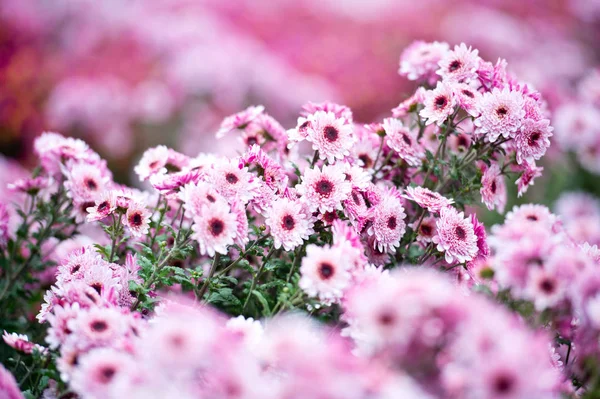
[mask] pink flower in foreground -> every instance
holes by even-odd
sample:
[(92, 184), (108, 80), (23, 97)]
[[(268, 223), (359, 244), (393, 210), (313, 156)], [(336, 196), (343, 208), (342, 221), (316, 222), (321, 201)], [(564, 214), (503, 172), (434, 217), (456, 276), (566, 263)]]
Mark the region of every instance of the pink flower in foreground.
[(166, 166), (169, 156), (169, 150), (164, 144), (145, 151), (141, 159), (134, 169), (141, 182), (147, 180), (153, 175), (166, 172), (165, 164)]
[(405, 160), (410, 166), (420, 166), (424, 153), (418, 141), (418, 132), (407, 128), (399, 119), (391, 118), (386, 118), (383, 122), (383, 128), (385, 129), (386, 137), (386, 144), (399, 155), (401, 159)]
[(418, 186), (416, 187), (407, 187), (403, 195), (403, 197), (415, 202), (423, 208), (425, 208), (431, 212), (438, 213), (443, 208), (450, 206), (454, 201), (445, 197), (438, 193), (423, 187)]
[(534, 185), (535, 178), (542, 176), (542, 172), (544, 168), (536, 166), (535, 162), (530, 163), (524, 162), (518, 169), (522, 169), (521, 176), (516, 180), (515, 184), (517, 184), (518, 192), (518, 197), (521, 197), (527, 190), (529, 186)]
[(274, 244), (275, 248), (283, 247), (286, 251), (290, 251), (302, 244), (304, 240), (308, 239), (310, 234), (313, 232), (312, 227), (313, 224), (310, 219), (311, 215), (307, 215), (302, 204), (299, 201), (286, 198), (278, 198), (273, 203), (271, 208), (267, 213), (265, 223), (269, 228), (274, 240)]
[(312, 210), (318, 210), (323, 213), (326, 212), (331, 212), (338, 209), (342, 210), (342, 201), (346, 200), (351, 192), (352, 186), (350, 182), (346, 180), (343, 163), (334, 165), (324, 165), (321, 170), (318, 166), (313, 169), (306, 169), (302, 178), (302, 183), (296, 187), (298, 193), (302, 195), (303, 202)]
[(259, 185), (258, 177), (248, 171), (248, 167), (239, 167), (239, 162), (234, 159), (221, 159), (208, 173), (207, 178), (207, 182), (212, 184), (217, 191), (230, 202), (237, 197), (242, 203), (246, 204), (256, 196)]
[(199, 243), (200, 249), (200, 253), (204, 255), (214, 256), (216, 253), (227, 254), (228, 246), (234, 244), (234, 240), (237, 235), (237, 222), (236, 215), (230, 212), (230, 207), (226, 203), (216, 202), (216, 203), (208, 205), (202, 209), (200, 216), (194, 217), (194, 223), (192, 227), (193, 233), (192, 237)]
[(91, 351), (82, 356), (74, 370), (71, 384), (74, 390), (85, 397), (102, 397), (111, 392), (110, 388), (121, 378), (126, 375), (133, 374), (136, 366), (131, 355), (124, 352), (109, 348), (100, 348)]
[(375, 237), (374, 244), (380, 252), (390, 252), (395, 253), (395, 248), (400, 245), (400, 241), (406, 230), (406, 225), (404, 221), (406, 215), (400, 199), (392, 195), (386, 195), (380, 203), (370, 209), (370, 215), (371, 223), (367, 231), (368, 234)]
[(484, 93), (479, 102), (478, 109), (480, 115), (474, 122), (479, 133), (485, 134), (490, 142), (495, 142), (500, 135), (505, 138), (514, 137), (521, 126), (525, 117), (524, 100), (522, 92), (494, 89), (493, 91)]
[(453, 114), (456, 103), (456, 100), (452, 86), (442, 82), (438, 82), (436, 89), (425, 92), (424, 107), (420, 112), (419, 115), (426, 120), (426, 126), (434, 123), (440, 126), (444, 123), (449, 116)]
[(98, 221), (103, 219), (112, 214), (116, 208), (116, 201), (115, 196), (112, 190), (108, 190), (101, 194), (99, 198), (95, 202), (95, 206), (87, 208), (88, 215), (86, 216), (88, 222)]
[(0, 397), (3, 399), (23, 399), (24, 397), (21, 392), (13, 375), (0, 363)]
[(437, 244), (438, 251), (444, 252), (446, 261), (450, 263), (457, 261), (461, 263), (472, 260), (478, 254), (477, 239), (472, 222), (467, 218), (465, 218), (463, 212), (459, 212), (455, 209), (451, 207), (446, 207), (441, 210), (439, 219), (436, 224), (437, 234), (433, 239), (433, 243)]
[(538, 121), (527, 119), (524, 122), (521, 128), (515, 137), (516, 149), (516, 158), (518, 163), (521, 164), (526, 161), (531, 162), (534, 160), (539, 160), (546, 152), (550, 145), (550, 138), (552, 135), (553, 128), (549, 125), (549, 120), (545, 119)]
[(337, 159), (342, 159), (350, 155), (350, 151), (356, 140), (353, 134), (353, 127), (344, 119), (338, 118), (331, 112), (319, 111), (309, 117), (311, 122), (307, 130), (307, 140), (313, 143), (312, 149), (319, 152), (319, 158), (332, 163)]
[(342, 247), (321, 247), (314, 245), (309, 245), (306, 249), (306, 255), (302, 260), (300, 271), (302, 276), (298, 285), (310, 296), (317, 297), (323, 302), (328, 304), (339, 301), (343, 295), (343, 291), (349, 286), (351, 276), (349, 270), (351, 264), (346, 260), (346, 256)]
[(149, 209), (142, 203), (136, 202), (132, 202), (128, 208), (124, 217), (123, 224), (128, 227), (131, 234), (136, 237), (140, 237), (148, 233), (151, 213)]

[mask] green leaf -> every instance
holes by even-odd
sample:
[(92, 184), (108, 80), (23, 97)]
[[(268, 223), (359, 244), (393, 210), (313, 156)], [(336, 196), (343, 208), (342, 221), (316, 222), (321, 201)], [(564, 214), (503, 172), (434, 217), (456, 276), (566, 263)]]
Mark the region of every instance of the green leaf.
[(262, 293), (257, 290), (253, 290), (255, 291), (252, 291), (252, 294), (257, 297), (263, 308), (263, 316), (267, 317), (271, 315), (271, 311), (268, 302), (262, 294)]

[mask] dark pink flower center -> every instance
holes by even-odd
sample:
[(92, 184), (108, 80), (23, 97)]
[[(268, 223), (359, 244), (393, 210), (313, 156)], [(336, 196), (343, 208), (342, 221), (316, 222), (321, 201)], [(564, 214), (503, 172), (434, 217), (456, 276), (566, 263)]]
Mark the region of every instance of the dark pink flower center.
[(88, 189), (93, 190), (97, 190), (98, 186), (98, 185), (95, 180), (94, 180), (90, 178), (85, 180), (85, 185), (86, 185)]
[(548, 278), (544, 278), (540, 283), (540, 288), (544, 293), (549, 294), (553, 293), (555, 290), (555, 282)]
[(462, 240), (466, 238), (466, 233), (463, 227), (459, 226), (458, 225), (455, 229), (455, 233), (458, 238)]
[(496, 180), (492, 181), (492, 183), (490, 187), (491, 192), (495, 194), (497, 189), (496, 181), (494, 181)]
[(411, 139), (405, 134), (402, 134), (402, 138), (405, 143), (410, 146), (412, 143)]
[(379, 314), (378, 319), (379, 323), (384, 326), (389, 326), (394, 324), (395, 322), (395, 318), (394, 314), (388, 311), (384, 311)]
[(498, 117), (503, 118), (508, 114), (508, 109), (502, 106), (503, 107), (499, 107), (496, 111), (497, 116), (498, 114)]
[(449, 72), (453, 72), (457, 70), (462, 66), (462, 62), (459, 60), (453, 60), (449, 65), (449, 69), (448, 67)]
[(435, 107), (439, 110), (444, 108), (448, 103), (448, 100), (446, 96), (445, 96), (439, 95), (441, 96), (436, 97), (434, 103)]
[(134, 227), (138, 227), (142, 225), (143, 220), (141, 214), (137, 212), (130, 216), (130, 224)]
[(290, 230), (292, 230), (295, 226), (295, 222), (294, 218), (290, 215), (285, 215), (282, 219), (282, 228), (289, 231)]
[(239, 180), (237, 176), (233, 173), (229, 173), (227, 174), (226, 175), (226, 181), (231, 184), (236, 184), (238, 181)]
[(464, 89), (463, 91), (462, 89), (462, 94), (470, 98), (474, 98), (475, 97), (473, 93), (469, 90)]
[(108, 209), (109, 207), (109, 203), (106, 201), (105, 201), (100, 204), (99, 203), (97, 210), (99, 211), (97, 212), (102, 212)]
[(326, 139), (330, 142), (334, 142), (338, 139), (339, 135), (338, 129), (333, 126), (328, 125), (324, 129), (324, 135)]
[(93, 331), (98, 332), (103, 332), (107, 330), (108, 329), (108, 325), (105, 321), (101, 320), (95, 320), (97, 321), (93, 321), (90, 326)]
[(513, 390), (515, 383), (514, 379), (511, 375), (501, 374), (496, 377), (493, 383), (493, 388), (496, 393), (501, 394), (507, 394)]
[(529, 136), (528, 141), (529, 146), (535, 146), (540, 138), (541, 136), (540, 132), (534, 132)]
[(397, 220), (395, 216), (390, 216), (387, 222), (387, 227), (392, 230), (396, 229), (397, 225)]
[(322, 196), (326, 196), (330, 195), (333, 190), (333, 185), (329, 180), (325, 179), (321, 179), (316, 183), (315, 188), (316, 192)]
[(432, 232), (432, 227), (428, 225), (424, 224), (425, 225), (421, 225), (420, 230), (422, 234), (426, 236), (430, 236)]
[(538, 219), (539, 218), (535, 215), (528, 215), (526, 218), (531, 221), (537, 221)]
[(212, 203), (216, 202), (216, 200), (212, 195), (208, 194), (206, 198), (207, 198), (208, 201)]
[(327, 280), (331, 278), (334, 275), (335, 269), (330, 263), (324, 262), (319, 265), (319, 274), (322, 279)]
[(106, 365), (99, 370), (98, 376), (101, 383), (106, 384), (110, 382), (113, 378), (116, 373), (116, 370), (114, 366), (110, 365)]
[(214, 218), (209, 223), (209, 229), (212, 235), (216, 237), (220, 235), (224, 230), (225, 226), (222, 220)]
[(358, 157), (363, 163), (365, 168), (370, 168), (372, 165), (372, 161), (370, 157), (366, 154), (362, 154)]

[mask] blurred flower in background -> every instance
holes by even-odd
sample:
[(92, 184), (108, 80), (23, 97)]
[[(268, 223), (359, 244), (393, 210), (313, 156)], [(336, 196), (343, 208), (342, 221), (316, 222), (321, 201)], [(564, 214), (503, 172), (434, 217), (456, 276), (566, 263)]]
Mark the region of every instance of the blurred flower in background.
[[(545, 174), (552, 184), (538, 184), (528, 195), (541, 202), (556, 197), (565, 187), (600, 191), (589, 179), (600, 172), (600, 84), (598, 36), (600, 32), (600, 3), (588, 0), (541, 1), (496, 0), (478, 1), (405, 0), (347, 1), (285, 0), (224, 2), (216, 0), (97, 1), (83, 0), (74, 1), (4, 0), (0, 2), (0, 152), (27, 165), (32, 138), (47, 129), (85, 139), (109, 161), (118, 181), (131, 181), (125, 173), (140, 157), (143, 149), (163, 143), (192, 156), (214, 146), (214, 134), (223, 118), (254, 104), (262, 104), (284, 127), (291, 127), (302, 103), (327, 100), (347, 104), (353, 109), (355, 122), (367, 123), (386, 114), (406, 98), (414, 84), (398, 75), (398, 55), (412, 40), (444, 40), (452, 45), (463, 42), (478, 48), (487, 59), (506, 58), (514, 72), (531, 83), (547, 98), (556, 129)], [(218, 142), (219, 152), (230, 155), (242, 150), (242, 145), (226, 137)]]

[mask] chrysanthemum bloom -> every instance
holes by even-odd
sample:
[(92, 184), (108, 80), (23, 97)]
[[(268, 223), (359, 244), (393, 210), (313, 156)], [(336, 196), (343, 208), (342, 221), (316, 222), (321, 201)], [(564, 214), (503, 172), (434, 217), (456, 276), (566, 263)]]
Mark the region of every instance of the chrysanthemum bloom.
[(353, 120), (353, 115), (351, 109), (347, 106), (334, 103), (326, 101), (327, 102), (317, 103), (309, 102), (303, 105), (302, 108), (301, 115), (307, 117), (320, 111), (328, 113), (333, 113), (336, 118), (344, 119), (347, 123), (352, 124)]
[(344, 163), (345, 168), (344, 172), (347, 180), (352, 184), (353, 189), (363, 190), (368, 187), (371, 183), (371, 175), (363, 168), (357, 165), (358, 164), (351, 165), (348, 163)]
[(495, 142), (500, 135), (505, 138), (514, 137), (521, 126), (525, 117), (524, 100), (522, 93), (517, 91), (510, 91), (506, 89), (501, 90), (496, 88), (492, 91), (483, 94), (480, 100), (477, 108), (480, 115), (474, 122), (478, 132), (485, 135), (490, 142)]
[(3, 399), (23, 399), (24, 397), (21, 392), (13, 375), (0, 363), (0, 393)]
[(516, 169), (521, 171), (521, 176), (514, 182), (517, 184), (518, 192), (518, 197), (520, 197), (528, 190), (529, 186), (534, 185), (534, 180), (538, 177), (542, 176), (543, 167), (536, 166), (535, 162), (525, 162)]
[(88, 222), (98, 221), (104, 219), (115, 211), (116, 207), (116, 200), (114, 194), (112, 190), (108, 190), (101, 194), (99, 198), (95, 202), (95, 206), (87, 208), (88, 214), (86, 218)]
[[(40, 353), (47, 351), (43, 346), (30, 342), (28, 336), (21, 334), (12, 333), (10, 334), (5, 330), (2, 337), (5, 343), (16, 350), (22, 352), (26, 354), (31, 354), (35, 349)], [(0, 394), (2, 393), (0, 384)]]
[(436, 72), (439, 67), (438, 63), (446, 54), (449, 50), (448, 44), (443, 42), (435, 42), (429, 43), (421, 41), (416, 41), (403, 51), (400, 58), (400, 63), (399, 74), (406, 77), (410, 80), (423, 80), (433, 85), (438, 78)]
[(68, 303), (61, 306), (54, 306), (51, 312), (44, 317), (37, 317), (40, 322), (46, 320), (50, 326), (46, 336), (45, 341), (49, 344), (50, 348), (55, 349), (62, 345), (73, 331), (68, 326), (69, 321), (78, 317), (81, 311), (79, 303), (69, 304)]
[(399, 119), (393, 118), (386, 118), (383, 122), (383, 127), (386, 134), (386, 144), (411, 166), (420, 166), (424, 153), (418, 141), (418, 132), (409, 130)]
[(425, 92), (424, 107), (420, 112), (419, 115), (427, 121), (424, 122), (428, 125), (435, 123), (440, 127), (445, 121), (454, 111), (456, 103), (453, 87), (449, 84), (438, 82), (436, 89)]
[(396, 107), (391, 110), (394, 118), (402, 118), (408, 115), (413, 112), (417, 109), (417, 105), (423, 102), (426, 89), (420, 85), (416, 90), (415, 93), (405, 100), (403, 101)]
[(490, 249), (487, 242), (487, 235), (485, 225), (478, 220), (476, 214), (471, 214), (471, 221), (473, 225), (475, 234), (477, 238), (477, 246), (478, 248), (477, 259), (481, 260), (485, 260), (490, 254)]
[(355, 142), (352, 125), (347, 123), (345, 119), (338, 118), (331, 112), (319, 111), (309, 117), (311, 122), (307, 130), (307, 140), (313, 143), (312, 148), (319, 152), (319, 158), (332, 163), (337, 159), (343, 159), (350, 154), (350, 150)]
[(514, 224), (521, 224), (524, 226), (529, 225), (539, 225), (544, 226), (547, 228), (552, 228), (557, 221), (556, 216), (550, 212), (550, 211), (546, 206), (537, 204), (526, 204), (519, 206), (515, 206), (511, 211), (507, 213), (505, 220), (505, 225)]
[(416, 240), (421, 243), (426, 244), (431, 242), (436, 233), (436, 221), (435, 217), (431, 216), (427, 216), (422, 219), (420, 224), (418, 220), (408, 225), (417, 232)]
[(205, 206), (202, 211), (200, 216), (194, 217), (194, 222), (192, 229), (194, 233), (192, 237), (199, 243), (200, 249), (200, 254), (205, 255), (214, 256), (216, 252), (222, 254), (227, 254), (227, 246), (234, 244), (234, 240), (237, 235), (237, 219), (235, 214), (230, 212), (230, 207), (226, 204), (218, 202)]
[(110, 180), (97, 165), (93, 165), (82, 163), (70, 164), (67, 173), (67, 179), (64, 184), (67, 191), (67, 195), (75, 201), (79, 203), (93, 202), (109, 187)]
[(469, 218), (465, 218), (463, 212), (459, 212), (455, 209), (451, 207), (441, 208), (439, 220), (436, 223), (437, 234), (432, 240), (437, 246), (438, 251), (444, 252), (445, 256), (446, 262), (450, 263), (457, 261), (461, 263), (472, 260), (478, 254), (477, 237), (475, 234), (473, 225)]
[(248, 171), (247, 167), (240, 168), (238, 162), (233, 159), (222, 159), (207, 173), (207, 182), (211, 183), (216, 190), (229, 201), (236, 197), (245, 204), (254, 198), (259, 187), (258, 178)]
[(477, 73), (476, 73), (480, 60), (477, 49), (473, 50), (471, 47), (467, 47), (463, 42), (459, 45), (456, 45), (452, 51), (447, 52), (438, 64), (440, 67), (436, 73), (441, 76), (444, 81), (448, 82), (467, 83), (477, 78)]
[(546, 268), (532, 268), (529, 274), (529, 278), (524, 293), (526, 298), (532, 301), (538, 311), (542, 311), (555, 305), (564, 298), (564, 294), (566, 289), (565, 283), (569, 281), (563, 278), (555, 272)]
[(136, 202), (132, 202), (129, 206), (127, 210), (123, 220), (123, 224), (128, 227), (129, 231), (133, 237), (140, 237), (148, 233), (151, 214), (150, 210), (142, 203)]
[(246, 318), (241, 315), (239, 316), (230, 318), (225, 325), (226, 329), (235, 333), (243, 337), (244, 343), (249, 350), (253, 351), (257, 350), (264, 334), (264, 330), (261, 322), (252, 318)]
[(153, 175), (160, 173), (166, 173), (165, 164), (166, 166), (169, 156), (169, 151), (167, 147), (162, 145), (146, 150), (138, 164), (134, 169), (141, 182), (147, 180)]
[(283, 247), (286, 251), (290, 251), (302, 244), (304, 240), (308, 239), (310, 234), (313, 232), (312, 227), (313, 224), (310, 219), (311, 215), (307, 215), (300, 201), (288, 199), (283, 197), (275, 200), (266, 215), (265, 223), (269, 228), (274, 241), (275, 248), (279, 248)]
[(235, 129), (243, 129), (258, 116), (264, 112), (264, 106), (260, 105), (258, 106), (250, 106), (245, 110), (230, 116), (226, 117), (222, 122), (219, 129), (216, 134), (216, 138), (222, 138), (228, 133)]
[(458, 84), (454, 86), (454, 93), (457, 100), (458, 106), (464, 110), (470, 115), (475, 117), (479, 115), (479, 111), (477, 107), (481, 99), (482, 94), (470, 86), (466, 84)]
[(375, 133), (363, 125), (354, 125), (354, 132), (357, 137), (357, 141), (353, 148), (353, 157), (358, 160), (361, 166), (366, 169), (370, 169), (374, 167), (374, 163), (376, 159), (381, 138)]
[(89, 149), (88, 145), (82, 140), (69, 137), (65, 137), (57, 133), (51, 132), (43, 132), (34, 142), (34, 151), (38, 154), (40, 161), (44, 168), (49, 173), (54, 175), (60, 173), (61, 165), (71, 160), (80, 161), (93, 161), (87, 163), (91, 163), (100, 159), (98, 155)]
[(370, 209), (370, 217), (371, 223), (367, 231), (368, 234), (375, 237), (374, 243), (381, 252), (388, 251), (395, 253), (396, 249), (394, 249), (400, 245), (400, 241), (406, 230), (406, 225), (404, 221), (406, 215), (400, 199), (391, 195), (386, 195), (380, 203)]
[(116, 308), (104, 308), (94, 307), (87, 310), (80, 311), (76, 318), (71, 319), (67, 322), (67, 326), (73, 333), (68, 340), (77, 340), (77, 344), (83, 347), (90, 345), (105, 345), (110, 344), (124, 336), (128, 329), (127, 316)]
[(305, 169), (302, 179), (302, 183), (296, 186), (298, 193), (302, 195), (302, 201), (312, 210), (318, 210), (323, 213), (327, 212), (331, 212), (337, 209), (342, 210), (342, 201), (346, 200), (352, 189), (352, 184), (346, 178), (344, 171), (344, 165), (340, 164), (334, 165), (324, 165), (321, 170), (318, 166), (313, 169)]
[(549, 125), (549, 121), (545, 119), (539, 121), (535, 121), (531, 119), (526, 119), (515, 137), (516, 151), (516, 158), (518, 163), (521, 164), (525, 161), (531, 162), (534, 160), (538, 160), (543, 156), (550, 145), (550, 138), (552, 135), (553, 128)]
[(407, 187), (403, 195), (403, 197), (415, 202), (423, 208), (425, 208), (431, 212), (438, 213), (443, 208), (450, 206), (454, 201), (445, 197), (438, 193), (423, 187), (418, 186), (416, 187)]
[(503, 213), (507, 201), (506, 186), (505, 180), (498, 165), (495, 163), (488, 167), (482, 176), (480, 192), (482, 196), (482, 200), (489, 210), (497, 209), (499, 213)]
[(37, 194), (42, 190), (49, 187), (54, 183), (54, 179), (51, 177), (42, 176), (38, 176), (33, 178), (29, 178), (19, 179), (16, 181), (7, 185), (8, 190), (14, 192), (18, 192), (30, 194)]
[(306, 249), (306, 255), (302, 260), (300, 271), (302, 276), (299, 282), (299, 286), (311, 297), (317, 297), (326, 304), (330, 304), (339, 301), (343, 295), (343, 291), (349, 286), (351, 276), (349, 270), (352, 265), (348, 261), (341, 247), (321, 247), (314, 245), (309, 245)]
[(112, 397), (119, 396), (118, 391), (114, 391), (115, 396), (111, 393), (111, 389), (119, 379), (128, 374), (133, 372), (137, 366), (132, 357), (128, 353), (109, 348), (99, 348), (91, 351), (81, 356), (73, 372), (71, 385), (75, 391), (85, 397)]
[(213, 203), (219, 202), (226, 203), (225, 199), (208, 183), (202, 181), (195, 183), (190, 183), (183, 187), (179, 193), (179, 198), (183, 202), (186, 212), (190, 212), (190, 216), (200, 216), (203, 207)]

